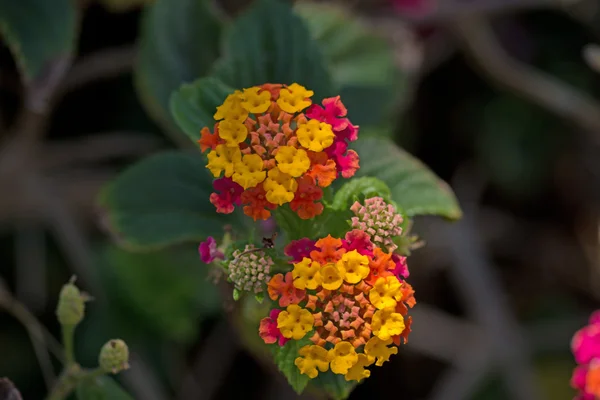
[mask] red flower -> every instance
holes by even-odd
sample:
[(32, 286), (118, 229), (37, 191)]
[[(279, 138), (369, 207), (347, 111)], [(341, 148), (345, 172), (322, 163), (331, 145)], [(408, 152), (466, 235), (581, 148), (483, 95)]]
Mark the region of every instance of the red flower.
[(268, 284), (268, 293), (271, 300), (275, 300), (279, 299), (279, 305), (282, 307), (286, 307), (291, 304), (297, 304), (305, 298), (305, 291), (295, 288), (293, 284), (293, 279), (292, 272), (287, 272), (285, 277), (281, 274), (277, 274), (271, 278)]
[(322, 199), (323, 192), (318, 186), (314, 184), (313, 179), (309, 176), (304, 176), (296, 180), (298, 183), (298, 188), (290, 204), (290, 208), (297, 213), (301, 219), (310, 219), (317, 215), (321, 214), (323, 210), (323, 205), (318, 200)]
[(277, 309), (273, 309), (270, 313), (269, 317), (264, 318), (260, 321), (259, 332), (260, 336), (266, 344), (272, 344), (278, 342), (279, 346), (284, 346), (289, 339), (285, 338), (281, 333), (277, 325), (277, 318), (281, 310)]
[(305, 257), (310, 258), (310, 251), (316, 250), (315, 241), (308, 238), (304, 238), (297, 240), (293, 240), (284, 248), (284, 252), (287, 256), (292, 257), (292, 263), (300, 262)]
[(234, 205), (239, 205), (241, 202), (241, 195), (244, 189), (240, 185), (234, 182), (229, 178), (224, 177), (215, 180), (213, 183), (214, 190), (221, 193), (212, 193), (210, 196), (210, 201), (216, 208), (218, 213), (228, 214), (233, 212), (234, 208)]

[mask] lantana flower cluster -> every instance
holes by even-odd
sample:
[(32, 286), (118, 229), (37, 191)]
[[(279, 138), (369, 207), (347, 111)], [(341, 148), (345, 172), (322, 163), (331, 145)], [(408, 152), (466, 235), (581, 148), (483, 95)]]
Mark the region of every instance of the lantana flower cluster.
[[(308, 238), (292, 241), (285, 249), (285, 254), (291, 257), (292, 271), (274, 275), (268, 284), (268, 294), (277, 306), (260, 323), (259, 333), (265, 343), (283, 345), (289, 340), (304, 341), (308, 343), (301, 347), (294, 363), (301, 373), (313, 378), (326, 371), (342, 375), (349, 381), (359, 381), (370, 376), (370, 371), (365, 368), (374, 364), (380, 366), (399, 350), (397, 346), (407, 341), (412, 321), (407, 311), (416, 303), (412, 287), (404, 279), (409, 275), (405, 258), (375, 244), (370, 234), (363, 229), (352, 229), (342, 238), (336, 238), (329, 235), (314, 241)], [(375, 213), (371, 218), (363, 215), (363, 223), (370, 227), (379, 218)], [(399, 231), (393, 229), (378, 240), (384, 243)], [(378, 197), (375, 202), (369, 199), (364, 204), (381, 204)]]
[(348, 144), (358, 138), (358, 128), (346, 118), (347, 111), (339, 97), (325, 98), (320, 105), (311, 103), (313, 92), (294, 82), (290, 85), (268, 84), (235, 91), (217, 108), (214, 118), (216, 122), (212, 133), (208, 127), (202, 129), (199, 144), (203, 153), (209, 150), (207, 167), (216, 179), (213, 183), (215, 192), (209, 198), (219, 213), (232, 213), (236, 205), (243, 205), (244, 213), (256, 220), (265, 220), (270, 217), (271, 211), (286, 204), (302, 219), (309, 219), (322, 213), (322, 188), (327, 187), (340, 176), (347, 178), (352, 177), (359, 167), (359, 158), (356, 152), (348, 149)]
[(575, 369), (571, 381), (571, 386), (580, 392), (574, 400), (596, 400), (600, 399), (600, 311), (596, 311), (591, 316), (589, 320), (589, 324), (575, 333), (571, 343), (571, 347), (576, 361), (578, 365)]
[[(382, 365), (398, 352), (398, 346), (407, 342), (412, 322), (408, 312), (416, 303), (413, 289), (406, 279), (409, 275), (405, 256), (397, 254), (403, 219), (394, 206), (380, 197), (365, 198), (360, 194), (360, 200), (347, 205), (353, 213), (342, 236), (306, 237), (288, 242), (280, 256), (273, 237), (263, 239), (262, 248), (250, 244), (236, 249), (227, 234), (220, 248), (212, 237), (199, 245), (201, 260), (207, 263), (216, 262), (234, 288), (234, 300), (246, 293), (252, 293), (258, 302), (270, 301), (269, 311), (260, 322), (257, 332), (266, 344), (275, 347), (274, 352), (286, 351), (286, 361), (291, 354), (296, 372), (312, 379), (322, 374), (339, 374), (349, 381), (360, 381), (370, 376), (369, 367)], [(347, 112), (339, 97), (325, 98), (320, 105), (311, 103), (313, 92), (295, 83), (290, 85), (268, 84), (235, 91), (216, 109), (214, 130), (203, 128), (199, 142), (202, 152), (207, 152), (207, 167), (215, 178), (210, 200), (218, 213), (232, 213), (236, 206), (243, 206), (244, 213), (255, 220), (267, 220), (275, 209), (286, 205), (301, 219), (311, 219), (324, 211), (323, 189), (340, 177), (351, 178), (359, 167), (359, 156), (347, 145), (358, 138), (358, 129), (346, 116)], [(294, 223), (287, 221), (284, 236), (296, 237)], [(313, 232), (322, 232), (330, 219), (317, 220)], [(334, 221), (335, 231), (340, 232), (339, 221)]]

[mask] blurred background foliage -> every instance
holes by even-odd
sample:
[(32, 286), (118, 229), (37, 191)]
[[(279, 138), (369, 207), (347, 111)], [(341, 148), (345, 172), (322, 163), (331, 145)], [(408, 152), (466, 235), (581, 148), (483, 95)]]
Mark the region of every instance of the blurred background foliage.
[[(412, 281), (423, 309), (443, 312), (444, 318), (415, 318), (414, 342), (352, 394), (351, 399), (388, 397), (400, 393), (406, 399), (516, 399), (513, 384), (498, 365), (486, 365), (472, 381), (457, 380), (444, 397), (439, 395), (448, 376), (460, 366), (452, 357), (471, 341), (460, 334), (475, 325), (474, 338), (490, 337), (489, 326), (472, 314), (472, 305), (482, 300), (464, 287), (478, 287), (477, 270), (456, 279), (460, 258), (456, 249), (467, 240), (466, 259), (476, 259), (483, 248), (487, 268), (508, 303), (502, 306), (519, 325), (514, 329), (524, 337), (524, 350), (533, 357), (529, 370), (540, 399), (561, 400), (574, 395), (567, 383), (574, 365), (568, 349), (570, 337), (600, 300), (600, 241), (599, 235), (600, 165), (599, 161), (600, 109), (593, 97), (599, 95), (599, 76), (584, 60), (581, 49), (599, 39), (600, 3), (596, 0), (564, 1), (397, 1), (355, 1), (295, 2), (294, 9), (323, 55), (323, 68), (329, 71), (355, 123), (360, 124), (366, 138), (364, 159), (384, 157), (392, 170), (404, 155), (376, 147), (377, 141), (386, 136), (420, 159), (455, 189), (482, 249), (466, 236), (430, 218), (417, 218), (413, 230), (429, 243), (410, 258)], [(57, 337), (54, 309), (60, 287), (73, 273), (95, 298), (77, 335), (77, 353), (83, 365), (94, 365), (100, 346), (115, 334), (130, 343), (133, 367), (118, 379), (134, 398), (147, 400), (233, 398), (294, 398), (279, 373), (256, 353), (231, 314), (231, 299), (222, 296), (199, 262), (194, 244), (139, 253), (126, 239), (105, 228), (111, 224), (98, 201), (102, 189), (130, 164), (160, 150), (194, 146), (170, 117), (169, 97), (181, 84), (209, 74), (224, 57), (235, 63), (236, 44), (225, 32), (250, 1), (237, 0), (89, 0), (21, 1), (0, 0), (0, 235), (0, 293), (12, 293)], [(39, 364), (23, 326), (8, 313), (0, 313), (0, 376), (10, 376), (26, 399), (41, 399), (46, 391)], [(472, 34), (473, 19), (494, 32), (492, 41), (479, 47)], [(519, 80), (523, 65), (546, 80)], [(264, 15), (265, 21), (276, 32), (276, 16)], [(168, 181), (169, 171), (157, 171), (156, 180)], [(132, 188), (125, 200), (143, 195)], [(285, 43), (291, 53), (297, 50), (293, 41)], [(7, 308), (6, 296), (0, 296), (0, 307)]]

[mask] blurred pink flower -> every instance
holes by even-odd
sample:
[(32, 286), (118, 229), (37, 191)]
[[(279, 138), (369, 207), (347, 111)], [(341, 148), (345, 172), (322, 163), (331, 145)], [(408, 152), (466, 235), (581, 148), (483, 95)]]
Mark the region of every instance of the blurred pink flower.
[(213, 237), (209, 236), (206, 240), (200, 243), (198, 250), (202, 262), (209, 264), (216, 259), (224, 259), (224, 254), (217, 249), (217, 245), (215, 240)]

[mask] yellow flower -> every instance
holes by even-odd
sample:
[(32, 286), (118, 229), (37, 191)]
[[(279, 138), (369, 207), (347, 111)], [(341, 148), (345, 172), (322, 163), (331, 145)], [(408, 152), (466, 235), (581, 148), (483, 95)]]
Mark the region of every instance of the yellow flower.
[(339, 341), (333, 349), (329, 350), (328, 355), (330, 362), (331, 371), (337, 374), (345, 375), (357, 362), (358, 360), (358, 355), (355, 350), (354, 346), (349, 342), (343, 341)]
[(282, 311), (277, 318), (277, 326), (280, 330), (281, 333), (285, 338), (297, 340), (301, 339), (312, 329), (314, 322), (314, 317), (308, 310), (304, 309), (297, 305), (293, 304), (287, 307), (287, 311)]
[(369, 260), (367, 256), (362, 255), (355, 250), (344, 254), (338, 262), (338, 268), (345, 270), (344, 279), (347, 283), (355, 284), (367, 277), (370, 271), (369, 264)]
[(243, 123), (231, 120), (226, 120), (221, 121), (218, 125), (218, 129), (219, 137), (223, 139), (228, 147), (232, 147), (236, 146), (247, 138), (248, 132), (247, 128)]
[(232, 177), (233, 181), (241, 185), (245, 189), (251, 188), (256, 186), (264, 180), (266, 176), (266, 171), (263, 171), (264, 164), (262, 158), (256, 154), (247, 154), (242, 156), (242, 160), (234, 164), (235, 170)]
[(363, 379), (369, 377), (371, 372), (365, 368), (373, 363), (374, 359), (364, 354), (358, 354), (358, 359), (357, 363), (352, 366), (348, 371), (345, 376), (345, 381), (350, 381), (354, 380), (359, 382)]
[(396, 313), (394, 308), (384, 308), (386, 309), (379, 310), (375, 312), (372, 318), (372, 322), (371, 327), (374, 334), (376, 336), (382, 340), (387, 340), (394, 336), (401, 334), (405, 327), (403, 316), (399, 313)]
[(268, 90), (264, 90), (259, 93), (262, 89), (259, 87), (252, 87), (244, 90), (242, 96), (241, 96), (243, 100), (241, 104), (243, 108), (249, 112), (256, 114), (260, 114), (266, 112), (271, 104), (271, 94)]
[(248, 113), (242, 106), (241, 92), (237, 89), (233, 94), (229, 95), (223, 103), (222, 105), (217, 107), (217, 111), (213, 116), (216, 121), (224, 119), (235, 122), (244, 123), (248, 116)]
[(394, 308), (399, 300), (401, 299), (401, 282), (394, 276), (389, 276), (385, 278), (382, 277), (378, 278), (369, 294), (369, 300), (377, 309)]
[(278, 164), (277, 165), (280, 171), (290, 175), (293, 177), (299, 177), (310, 168), (310, 160), (305, 150), (296, 148), (292, 146), (282, 146), (278, 148), (275, 158)]
[(322, 267), (321, 270), (322, 287), (328, 290), (336, 290), (342, 285), (345, 272), (341, 266), (331, 263)]
[(377, 337), (372, 337), (366, 344), (364, 350), (368, 357), (372, 360), (375, 358), (377, 358), (376, 366), (382, 366), (384, 362), (388, 361), (390, 356), (398, 353), (398, 348), (394, 346), (388, 347), (392, 343), (392, 339), (382, 340)]
[(315, 119), (311, 119), (305, 123), (299, 124), (296, 133), (300, 144), (305, 148), (312, 151), (319, 152), (332, 145), (335, 136), (332, 129), (331, 125), (324, 122), (321, 122)]
[(268, 176), (263, 185), (266, 192), (266, 197), (269, 202), (280, 205), (280, 206), (293, 200), (296, 191), (298, 187), (296, 180), (289, 175), (282, 172), (277, 168), (273, 168), (268, 172)]
[(234, 171), (234, 164), (240, 161), (242, 156), (239, 147), (228, 147), (224, 145), (217, 145), (215, 149), (208, 153), (208, 162), (207, 167), (216, 179), (220, 176), (221, 172), (225, 171), (225, 176), (230, 178)]
[(277, 103), (283, 111), (291, 114), (302, 111), (302, 110), (311, 105), (311, 101), (306, 99), (311, 97), (315, 92), (308, 90), (304, 87), (296, 83), (294, 83), (285, 88), (281, 89)]
[(294, 362), (302, 374), (308, 375), (312, 379), (317, 377), (318, 373), (317, 368), (322, 372), (326, 372), (329, 368), (328, 351), (322, 347), (315, 345), (308, 345), (301, 348), (298, 352), (301, 357), (296, 358)]
[(302, 261), (294, 264), (294, 268), (292, 274), (294, 279), (293, 283), (296, 288), (301, 290), (308, 289), (315, 290), (321, 283), (321, 276), (319, 271), (321, 267), (320, 263), (311, 260), (310, 258), (304, 257)]

